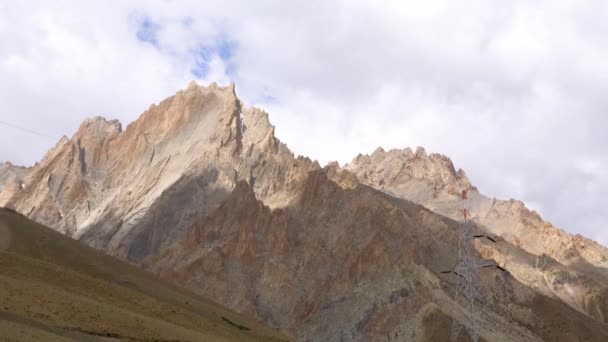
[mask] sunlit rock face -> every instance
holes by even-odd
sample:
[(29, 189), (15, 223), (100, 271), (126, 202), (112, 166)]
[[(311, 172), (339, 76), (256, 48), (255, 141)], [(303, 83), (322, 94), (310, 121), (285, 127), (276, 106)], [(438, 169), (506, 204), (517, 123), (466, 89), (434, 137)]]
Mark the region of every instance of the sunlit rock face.
[(32, 168), (28, 168), (14, 165), (9, 162), (0, 163), (0, 205), (5, 205), (8, 201), (13, 193), (17, 192), (25, 188), (24, 178), (25, 178), (31, 169)]
[[(140, 252), (149, 247), (157, 248), (158, 242), (166, 240), (165, 234), (175, 235), (170, 229), (161, 228), (150, 209), (164, 196), (173, 195), (165, 192), (182, 184), (193, 183), (181, 192), (173, 206), (186, 211), (178, 216), (193, 210), (190, 205), (197, 202), (203, 209), (203, 213), (216, 207), (232, 190), (239, 180), (253, 181), (259, 197), (271, 205), (279, 207), (289, 202), (290, 190), (293, 182), (318, 166), (305, 158), (296, 159), (288, 149), (274, 137), (274, 129), (269, 123), (267, 114), (257, 109), (243, 109), (234, 91), (234, 86), (220, 87), (214, 84), (203, 88), (192, 82), (187, 88), (157, 105), (153, 105), (123, 131), (119, 123), (98, 117), (85, 120), (71, 139), (64, 138), (48, 152), (41, 162), (29, 171), (24, 179), (25, 188), (16, 188), (7, 184), (15, 178), (7, 179), (6, 191), (2, 192), (5, 204), (61, 232), (86, 241), (111, 253), (126, 256), (132, 251), (136, 260), (144, 255)], [(157, 241), (148, 241), (151, 246), (130, 247), (125, 241), (133, 239), (141, 240), (149, 229), (161, 229), (163, 235), (155, 237)], [(163, 223), (176, 224), (165, 216)], [(186, 218), (172, 217), (179, 221)]]
[(119, 122), (97, 117), (85, 120), (73, 138), (62, 138), (39, 163), (28, 169), (0, 163), (0, 203), (88, 244), (129, 261), (240, 312), (246, 313), (303, 341), (441, 341), (449, 338), (452, 320), (463, 315), (453, 303), (454, 276), (439, 273), (454, 266), (458, 251), (460, 210), (459, 193), (467, 188), (477, 231), (494, 236), (498, 242), (476, 241), (477, 254), (504, 267), (509, 271), (484, 270), (481, 277), (489, 285), (483, 295), (491, 301), (481, 333), (484, 341), (608, 341), (608, 251), (592, 241), (564, 233), (516, 200), (500, 201), (480, 194), (462, 170), (456, 170), (447, 156), (426, 153), (423, 148), (386, 151), (379, 149), (369, 156), (360, 155), (343, 167), (334, 162), (323, 168), (306, 157), (297, 157), (276, 138), (267, 114), (256, 108), (246, 108), (236, 96), (234, 85), (201, 87), (195, 83), (150, 108), (123, 130)]

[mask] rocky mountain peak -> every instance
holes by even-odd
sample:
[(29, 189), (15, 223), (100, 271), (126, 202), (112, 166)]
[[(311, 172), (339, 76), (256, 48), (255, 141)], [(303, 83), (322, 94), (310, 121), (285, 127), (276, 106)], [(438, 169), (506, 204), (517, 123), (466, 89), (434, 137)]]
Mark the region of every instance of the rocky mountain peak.
[(240, 102), (236, 96), (234, 84), (224, 87), (220, 87), (215, 82), (206, 87), (198, 85), (194, 80), (184, 90), (180, 90), (174, 95), (162, 101), (157, 105), (153, 105), (136, 120), (127, 127), (126, 135), (146, 134), (155, 139), (162, 139), (178, 134), (183, 131), (194, 130), (199, 126), (205, 126), (207, 134), (212, 130), (220, 128), (218, 123), (228, 124), (235, 123), (240, 109)]
[(343, 168), (355, 174), (369, 184), (382, 189), (387, 189), (405, 180), (416, 180), (428, 182), (437, 188), (444, 188), (448, 187), (457, 193), (457, 189), (473, 188), (464, 171), (455, 169), (451, 160), (446, 156), (435, 153), (427, 154), (423, 147), (417, 147), (414, 153), (411, 148), (385, 150), (381, 148), (376, 149), (371, 155), (359, 155)]
[(260, 145), (260, 147), (266, 147), (276, 149), (278, 142), (275, 136), (275, 127), (270, 122), (267, 113), (260, 109), (254, 107), (244, 110), (241, 114), (241, 131), (245, 139), (245, 144), (253, 144)]
[(108, 120), (104, 118), (99, 116), (94, 116), (96, 117), (87, 118), (82, 122), (79, 128), (75, 134), (75, 137), (96, 136), (103, 136), (114, 135), (118, 134), (122, 132), (122, 127), (121, 123), (117, 120)]
[[(37, 185), (23, 189), (13, 187), (2, 195), (5, 203), (58, 230), (79, 237), (85, 235), (93, 227), (101, 224), (106, 228), (98, 229), (97, 233), (107, 230), (113, 233), (95, 241), (104, 247), (108, 243), (118, 249), (120, 241), (134, 229), (150, 207), (167, 196), (168, 190), (188, 181), (192, 176), (206, 180), (201, 185), (218, 193), (216, 200), (205, 200), (211, 209), (242, 180), (248, 182), (260, 200), (274, 207), (287, 206), (293, 196), (293, 190), (309, 170), (320, 167), (308, 158), (295, 158), (292, 152), (275, 137), (275, 128), (269, 121), (267, 113), (257, 108), (244, 108), (236, 95), (234, 83), (224, 87), (213, 83), (205, 87), (191, 81), (187, 87), (157, 104), (151, 106), (123, 131), (119, 121), (96, 117), (85, 119), (72, 139), (62, 138), (28, 174), (27, 184)], [(113, 227), (108, 218), (110, 211), (123, 228)]]
[(420, 146), (417, 146), (415, 154), (415, 156), (420, 158), (427, 157), (425, 148)]

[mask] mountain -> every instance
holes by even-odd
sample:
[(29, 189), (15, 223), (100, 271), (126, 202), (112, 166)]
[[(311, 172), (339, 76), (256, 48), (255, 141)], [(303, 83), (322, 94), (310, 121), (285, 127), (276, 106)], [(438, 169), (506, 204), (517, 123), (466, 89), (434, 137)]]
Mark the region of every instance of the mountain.
[(34, 222), (19, 214), (5, 209), (0, 209), (0, 339), (22, 341), (30, 340), (49, 341), (116, 341), (120, 340), (191, 341), (287, 341), (276, 332), (220, 306), (160, 280), (136, 267), (129, 265)]
[[(278, 207), (287, 203), (295, 180), (305, 177), (308, 171), (319, 166), (306, 158), (295, 159), (290, 151), (274, 137), (274, 128), (269, 124), (267, 114), (257, 109), (241, 110), (241, 105), (234, 92), (234, 86), (221, 88), (213, 84), (208, 88), (201, 88), (192, 82), (187, 89), (153, 106), (123, 132), (120, 123), (97, 117), (85, 120), (71, 139), (64, 138), (44, 156), (43, 160), (28, 172), (21, 188), (7, 188), (2, 205), (8, 205), (34, 219), (68, 235), (105, 250), (112, 254), (137, 260), (160, 249), (159, 242), (171, 240), (166, 234), (179, 235), (180, 231), (164, 229), (160, 225), (179, 226), (180, 221), (193, 221), (195, 212), (202, 215), (213, 211), (228, 195), (239, 180), (255, 180), (257, 193), (268, 203)], [(163, 217), (162, 221), (149, 210), (169, 196), (177, 196), (171, 206), (181, 208), (173, 217)], [(202, 208), (182, 205), (197, 202)], [(181, 185), (188, 189), (177, 189)]]
[(481, 195), (461, 170), (456, 171), (449, 158), (419, 150), (378, 150), (370, 156), (361, 155), (342, 168), (336, 162), (324, 167), (306, 157), (297, 157), (276, 138), (266, 113), (256, 108), (245, 108), (236, 95), (234, 85), (201, 87), (192, 82), (187, 88), (147, 110), (123, 131), (120, 123), (99, 118), (87, 119), (71, 139), (64, 137), (36, 166), (16, 172), (14, 167), (0, 168), (0, 177), (20, 186), (4, 186), (0, 194), (0, 205), (7, 206), (62, 233), (129, 262), (232, 309), (262, 321), (302, 341), (435, 341), (448, 339), (452, 320), (463, 318), (453, 300), (455, 276), (439, 273), (455, 265), (459, 234), (460, 190), (468, 189), (477, 232), (493, 236), (497, 242), (476, 241), (476, 251), (481, 257), (495, 261), (509, 271), (483, 270), (483, 278), (489, 286), (483, 295), (492, 300), (481, 332), (485, 341), (608, 341), (608, 250), (592, 241), (560, 231), (518, 201), (501, 201)]
[(529, 253), (527, 257), (490, 249), (484, 251), (485, 257), (497, 260), (500, 264), (508, 266), (509, 270), (524, 283), (547, 295), (556, 297), (602, 322), (608, 323), (608, 254), (606, 248), (593, 241), (579, 235), (573, 236), (542, 220), (539, 214), (526, 208), (522, 202), (514, 200), (504, 201), (484, 196), (472, 185), (462, 170), (456, 171), (450, 160), (444, 156), (433, 154), (427, 155), (423, 148), (418, 148), (415, 153), (411, 149), (386, 151), (378, 149), (370, 156), (358, 156), (343, 168), (355, 174), (362, 183), (391, 195), (418, 203), (439, 214), (458, 220), (462, 216), (459, 202), (454, 200), (462, 189), (468, 190), (469, 204), (473, 219), (480, 227)]

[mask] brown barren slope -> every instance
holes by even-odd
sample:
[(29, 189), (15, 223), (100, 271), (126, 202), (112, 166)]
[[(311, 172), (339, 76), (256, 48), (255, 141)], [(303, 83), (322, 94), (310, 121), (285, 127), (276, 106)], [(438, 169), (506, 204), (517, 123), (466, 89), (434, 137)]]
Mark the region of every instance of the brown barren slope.
[(0, 208), (0, 340), (21, 341), (35, 340), (44, 341), (70, 341), (74, 340), (95, 341), (137, 340), (156, 341), (286, 341), (287, 339), (276, 332), (211, 302), (168, 284), (132, 266), (117, 260), (32, 221), (19, 214)]

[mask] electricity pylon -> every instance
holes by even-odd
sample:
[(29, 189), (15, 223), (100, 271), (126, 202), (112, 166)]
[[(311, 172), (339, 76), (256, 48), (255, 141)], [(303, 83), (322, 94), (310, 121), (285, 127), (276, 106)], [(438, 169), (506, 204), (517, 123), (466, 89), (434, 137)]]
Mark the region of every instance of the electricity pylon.
[(489, 236), (482, 234), (475, 234), (473, 230), (473, 226), (469, 219), (469, 215), (467, 191), (463, 190), (461, 194), (461, 198), (463, 218), (461, 225), (461, 235), (459, 239), (458, 260), (453, 270), (443, 271), (440, 273), (451, 273), (456, 275), (455, 301), (457, 305), (463, 312), (466, 320), (462, 321), (453, 320), (451, 335), (451, 341), (455, 342), (458, 338), (463, 328), (467, 330), (472, 341), (478, 342), (479, 338), (479, 331), (482, 324), (481, 316), (488, 303), (483, 294), (483, 282), (479, 274), (480, 269), (485, 268), (496, 268), (504, 272), (506, 270), (494, 262), (490, 261), (482, 260), (475, 254), (475, 249), (473, 243), (473, 239), (485, 238), (495, 244), (496, 240)]

